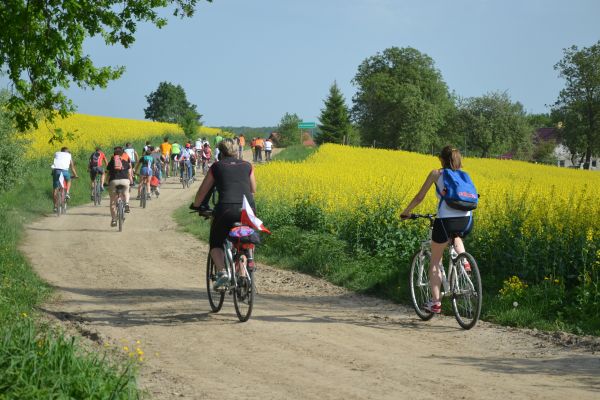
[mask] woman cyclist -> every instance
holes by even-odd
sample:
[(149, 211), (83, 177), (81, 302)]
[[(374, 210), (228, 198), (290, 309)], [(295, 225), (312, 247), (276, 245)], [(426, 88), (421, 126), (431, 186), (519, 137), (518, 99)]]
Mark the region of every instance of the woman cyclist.
[(446, 145), (442, 150), (439, 156), (442, 168), (431, 171), (421, 188), (414, 198), (401, 214), (401, 218), (408, 218), (412, 210), (422, 202), (432, 185), (436, 186), (436, 196), (440, 199), (436, 217), (433, 227), (431, 249), (431, 260), (429, 274), (432, 298), (423, 308), (434, 313), (441, 313), (441, 285), (442, 281), (441, 264), (443, 253), (452, 236), (456, 236), (454, 242), (456, 250), (459, 254), (465, 251), (462, 239), (470, 232), (473, 226), (473, 217), (471, 211), (463, 211), (451, 208), (441, 198), (440, 193), (444, 193), (443, 169), (457, 170), (462, 168), (462, 160), (459, 150)]
[(149, 200), (150, 198), (150, 177), (153, 175), (152, 170), (152, 164), (154, 160), (151, 150), (147, 150), (142, 157), (139, 162), (137, 166), (136, 171), (141, 177), (140, 184), (138, 188), (138, 193), (136, 199), (140, 199), (142, 185), (146, 185), (146, 195)]
[(215, 284), (215, 288), (221, 286), (229, 281), (224, 261), (223, 243), (228, 233), (235, 223), (240, 221), (243, 196), (246, 197), (251, 207), (255, 209), (254, 196), (256, 189), (256, 183), (252, 164), (237, 158), (237, 147), (232, 139), (223, 139), (218, 145), (221, 156), (220, 160), (212, 165), (197, 192), (194, 201), (190, 206), (191, 209), (200, 210), (201, 203), (215, 185), (218, 195), (218, 201), (212, 214), (213, 218), (211, 226), (209, 242), (210, 246), (210, 254), (218, 270), (218, 278)]

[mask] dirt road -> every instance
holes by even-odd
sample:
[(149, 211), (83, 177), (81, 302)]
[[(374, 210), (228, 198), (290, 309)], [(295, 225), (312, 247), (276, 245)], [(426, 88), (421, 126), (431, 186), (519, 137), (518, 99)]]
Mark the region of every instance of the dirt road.
[(211, 314), (205, 293), (204, 274), (207, 245), (178, 230), (170, 215), (175, 208), (189, 202), (196, 187), (185, 190), (174, 179), (165, 184), (160, 198), (149, 202), (147, 209), (140, 209), (134, 201), (122, 233), (111, 227), (107, 204), (97, 207), (90, 205), (73, 208), (65, 217), (48, 216), (29, 226), (22, 248), (41, 277), (57, 288), (56, 299), (44, 307), (49, 314), (56, 316), (102, 344), (120, 347), (138, 342), (144, 354), (140, 377), (141, 385), (156, 399), (542, 399), (598, 399), (600, 395), (600, 356), (589, 350), (567, 349), (525, 333), (483, 323), (470, 331), (462, 331), (451, 317), (440, 317), (428, 322), (419, 321), (410, 309), (384, 301), (355, 295), (316, 279), (295, 273), (261, 266), (257, 274), (258, 294), (253, 315), (249, 322), (239, 324), (229, 297), (220, 314)]

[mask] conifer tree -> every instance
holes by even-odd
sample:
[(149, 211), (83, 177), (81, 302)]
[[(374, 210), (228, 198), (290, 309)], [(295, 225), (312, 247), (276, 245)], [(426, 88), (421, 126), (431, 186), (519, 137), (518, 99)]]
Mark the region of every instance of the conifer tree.
[(349, 112), (348, 108), (335, 80), (330, 89), (329, 96), (324, 102), (325, 108), (321, 110), (320, 122), (319, 127), (320, 133), (316, 140), (318, 144), (327, 143), (342, 143), (344, 138), (348, 138), (351, 132), (351, 126), (349, 118)]

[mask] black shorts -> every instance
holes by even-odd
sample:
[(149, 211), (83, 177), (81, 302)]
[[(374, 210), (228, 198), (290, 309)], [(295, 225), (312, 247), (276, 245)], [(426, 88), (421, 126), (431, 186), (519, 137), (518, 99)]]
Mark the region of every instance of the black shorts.
[(236, 222), (240, 222), (242, 203), (238, 204), (218, 204), (213, 211), (213, 218), (210, 231), (209, 241), (210, 249), (217, 248), (221, 248), (229, 232)]
[(473, 226), (473, 216), (468, 216), (466, 217), (442, 218), (436, 218), (434, 222), (432, 236), (432, 241), (436, 243), (446, 243), (451, 237), (456, 236), (463, 238), (467, 236), (471, 231)]
[(90, 177), (93, 182), (98, 174), (103, 174), (104, 172), (104, 171), (103, 167), (101, 167), (95, 166), (97, 167), (92, 167), (90, 170)]

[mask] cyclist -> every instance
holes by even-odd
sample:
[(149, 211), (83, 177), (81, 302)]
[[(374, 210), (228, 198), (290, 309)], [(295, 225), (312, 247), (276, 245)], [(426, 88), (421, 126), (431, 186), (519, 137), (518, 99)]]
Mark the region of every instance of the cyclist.
[(188, 178), (192, 178), (191, 152), (191, 147), (190, 143), (186, 143), (185, 147), (180, 151), (178, 159), (177, 159), (180, 164), (180, 181), (183, 181), (183, 168), (185, 167), (188, 172)]
[(117, 212), (116, 208), (117, 198), (117, 193), (116, 189), (118, 185), (124, 186), (125, 205), (124, 208), (126, 213), (130, 212), (129, 201), (129, 191), (131, 172), (130, 174), (131, 165), (127, 157), (122, 157), (124, 152), (122, 147), (119, 146), (114, 148), (114, 153), (108, 164), (107, 169), (109, 173), (109, 192), (110, 198), (111, 222), (111, 227), (117, 226)]
[(204, 170), (204, 166), (209, 164), (212, 156), (212, 152), (209, 144), (208, 142), (203, 145), (201, 156), (201, 157), (203, 172)]
[(175, 140), (172, 145), (171, 152), (172, 170), (175, 170), (175, 164), (179, 158), (179, 155), (181, 151), (182, 146)]
[[(127, 142), (124, 151), (129, 157), (131, 165), (131, 169), (133, 170), (135, 169), (135, 165), (137, 161), (139, 158), (137, 151), (132, 147), (131, 143)], [(131, 186), (135, 186), (135, 181), (133, 181)]]
[(53, 188), (54, 212), (57, 212), (58, 192), (58, 188), (63, 184), (60, 177), (62, 175), (64, 182), (65, 192), (66, 190), (65, 198), (70, 199), (71, 176), (69, 170), (73, 170), (73, 177), (77, 179), (77, 174), (73, 160), (69, 150), (67, 147), (62, 147), (59, 152), (55, 152), (52, 166)]
[(201, 212), (207, 209), (200, 206), (205, 203), (214, 185), (219, 195), (217, 204), (214, 208), (209, 240), (210, 248), (210, 254), (219, 272), (215, 287), (223, 286), (229, 279), (225, 267), (223, 250), (222, 245), (229, 231), (235, 223), (240, 221), (243, 195), (245, 196), (253, 209), (255, 208), (254, 199), (254, 194), (256, 190), (256, 183), (252, 164), (237, 158), (237, 147), (232, 139), (224, 139), (219, 144), (221, 160), (213, 164), (197, 192), (190, 208)]
[(429, 274), (432, 298), (423, 308), (434, 313), (441, 313), (441, 298), (440, 287), (442, 282), (441, 267), (443, 252), (451, 238), (455, 237), (454, 244), (458, 254), (465, 252), (464, 244), (462, 240), (473, 228), (473, 216), (471, 211), (462, 211), (449, 207), (440, 195), (445, 190), (443, 180), (443, 169), (457, 170), (462, 168), (462, 160), (459, 150), (450, 146), (445, 146), (439, 156), (442, 168), (431, 171), (421, 188), (414, 198), (401, 214), (401, 218), (408, 218), (412, 210), (422, 202), (432, 185), (436, 185), (436, 194), (439, 200), (437, 215), (433, 225), (431, 249), (431, 260)]
[(140, 160), (136, 169), (136, 173), (141, 177), (140, 184), (138, 188), (138, 193), (136, 199), (140, 200), (142, 186), (145, 185), (146, 187), (146, 195), (147, 199), (151, 198), (150, 194), (151, 192), (150, 183), (150, 179), (152, 176), (152, 164), (154, 159), (150, 150), (148, 150)]
[(172, 150), (172, 146), (169, 142), (169, 138), (168, 137), (164, 137), (163, 142), (160, 146), (161, 155), (162, 155), (165, 160), (167, 160), (165, 164), (165, 174), (164, 178), (166, 179), (168, 176), (169, 163), (171, 151)]
[(105, 173), (103, 166), (103, 164), (109, 165), (104, 152), (103, 153), (101, 149), (98, 145), (94, 151), (89, 158), (88, 169), (90, 173), (91, 183), (91, 200), (94, 201), (95, 181), (97, 175), (101, 173), (101, 178), (100, 182), (101, 186), (101, 191), (104, 191)]
[(241, 161), (243, 158), (243, 154), (245, 143), (245, 138), (243, 134), (239, 134), (241, 135), (238, 138), (238, 157)]

